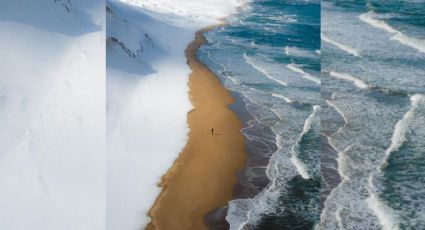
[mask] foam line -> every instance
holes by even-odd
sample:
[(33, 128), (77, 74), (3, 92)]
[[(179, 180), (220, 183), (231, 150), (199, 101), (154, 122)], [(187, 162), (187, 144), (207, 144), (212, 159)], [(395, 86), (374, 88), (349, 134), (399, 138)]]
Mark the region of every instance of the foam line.
[(327, 43), (331, 44), (344, 51), (354, 56), (359, 57), (360, 57), (360, 55), (358, 51), (353, 48), (350, 47), (346, 45), (344, 45), (335, 41), (334, 41), (322, 34), (321, 35), (321, 39)]
[(343, 169), (345, 165), (345, 153), (350, 150), (353, 146), (354, 145), (351, 145), (347, 147), (343, 150), (342, 151), (337, 148), (333, 142), (331, 137), (327, 136), (326, 135), (328, 143), (338, 154), (337, 160), (338, 168), (338, 172), (343, 181), (346, 180), (350, 180), (350, 178), (346, 175), (344, 174)]
[(374, 12), (370, 11), (369, 12), (359, 15), (359, 19), (376, 28), (378, 28), (386, 31), (391, 33), (395, 33), (400, 32), (396, 30), (383, 21), (382, 20), (378, 20), (374, 18), (375, 14)]
[(413, 119), (416, 111), (418, 107), (421, 102), (425, 101), (425, 96), (421, 94), (416, 94), (410, 97), (411, 102), (411, 106), (409, 110), (404, 114), (403, 118), (398, 121), (395, 126), (391, 140), (391, 142), (390, 146), (386, 149), (385, 153), (385, 157), (383, 161), (383, 162), (378, 169), (381, 171), (387, 166), (388, 162), (388, 158), (390, 157), (391, 153), (397, 151), (404, 143), (407, 140), (406, 135), (409, 129), (409, 126)]
[(345, 124), (348, 124), (348, 119), (340, 109), (332, 102), (328, 100), (326, 100), (326, 103), (337, 111), (341, 116), (344, 120)]
[[(395, 125), (392, 137), (390, 146), (386, 149), (384, 158), (382, 163), (378, 167), (378, 172), (382, 173), (384, 169), (388, 164), (388, 160), (391, 155), (391, 153), (397, 151), (407, 140), (406, 136), (409, 130), (409, 127), (414, 118), (415, 113), (420, 104), (425, 101), (425, 96), (421, 94), (416, 94), (410, 97), (411, 103), (411, 107), (404, 115)], [(392, 209), (389, 207), (381, 200), (376, 192), (376, 189), (373, 183), (373, 179), (376, 174), (372, 173), (368, 179), (368, 188), (369, 196), (367, 200), (367, 203), (370, 209), (374, 212), (378, 219), (384, 230), (395, 230), (399, 229), (398, 222), (396, 217), (393, 213)]]
[(361, 89), (365, 89), (369, 88), (369, 85), (368, 85), (363, 81), (349, 74), (336, 72), (335, 71), (331, 71), (330, 74), (332, 76), (339, 79), (351, 82), (358, 88)]
[(309, 58), (313, 58), (318, 57), (318, 55), (316, 51), (311, 51), (299, 48), (295, 46), (285, 46), (284, 51), (285, 54), (289, 56), (293, 56)]
[(309, 175), (306, 167), (305, 164), (300, 161), (300, 159), (295, 156), (292, 156), (291, 159), (292, 164), (294, 165), (298, 172), (302, 177), (304, 179), (310, 179), (310, 175)]
[(306, 134), (310, 131), (316, 114), (320, 109), (320, 105), (314, 105), (313, 107), (313, 111), (305, 121), (303, 128), (303, 130), (299, 136), (297, 140), (297, 141), (292, 148), (292, 154), (291, 161), (296, 168), (300, 175), (305, 179), (310, 179), (310, 174), (309, 176), (308, 171), (304, 163), (298, 158), (298, 154), (296, 148), (298, 148), (300, 142), (304, 136)]
[(341, 207), (338, 207), (335, 212), (335, 217), (337, 222), (340, 229), (344, 229), (343, 224), (343, 222), (341, 216), (341, 211), (342, 211)]
[(260, 72), (268, 78), (276, 82), (277, 82), (282, 85), (287, 86), (289, 85), (287, 83), (272, 76), (265, 70), (258, 66), (253, 63), (252, 59), (245, 54), (247, 53), (244, 53), (243, 56), (247, 63), (252, 66), (252, 67)]
[(283, 99), (285, 102), (289, 103), (293, 103), (294, 101), (290, 99), (289, 98), (282, 95), (273, 93), (272, 96), (274, 97)]
[(377, 217), (381, 226), (382, 226), (383, 230), (397, 230), (399, 229), (397, 217), (393, 214), (393, 209), (387, 206), (379, 197), (373, 190), (377, 190), (376, 189), (373, 184), (373, 176), (368, 177), (368, 184), (369, 186), (368, 191), (370, 195), (366, 200), (368, 206), (374, 213)]
[(395, 34), (389, 39), (397, 41), (402, 44), (408, 46), (417, 50), (420, 52), (425, 53), (425, 40), (410, 37), (395, 29), (386, 23), (385, 21), (376, 19), (377, 13), (376, 15), (373, 11), (369, 11), (369, 12), (359, 15), (359, 19), (368, 24), (376, 28), (384, 30), (390, 33)]
[(289, 56), (290, 54), (290, 48), (287, 46), (285, 46), (284, 51), (285, 54)]
[(227, 67), (226, 69), (226, 66), (216, 61), (215, 58), (212, 57), (210, 52), (208, 50), (207, 53), (208, 58), (216, 64), (221, 66), (224, 72), (225, 70), (226, 72)]
[(391, 36), (391, 40), (395, 40), (399, 42), (404, 45), (406, 45), (418, 50), (419, 52), (424, 53), (425, 53), (425, 40), (418, 39), (409, 37), (406, 35), (400, 32), (398, 33), (392, 37)]
[(293, 71), (301, 74), (303, 78), (307, 79), (308, 80), (313, 81), (315, 83), (320, 85), (320, 79), (309, 74), (304, 71), (296, 66), (295, 64), (289, 64), (288, 63), (287, 68)]
[(301, 137), (303, 136), (310, 131), (312, 123), (313, 123), (313, 120), (316, 114), (320, 109), (320, 106), (318, 105), (314, 105), (313, 107), (313, 111), (311, 115), (310, 113), (310, 116), (306, 119), (304, 124), (303, 131), (300, 135)]

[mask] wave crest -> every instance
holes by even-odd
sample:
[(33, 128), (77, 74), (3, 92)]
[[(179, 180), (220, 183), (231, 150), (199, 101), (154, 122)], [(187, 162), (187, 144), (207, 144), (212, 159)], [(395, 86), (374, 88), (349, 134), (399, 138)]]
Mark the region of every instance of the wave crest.
[(342, 44), (330, 39), (331, 38), (326, 37), (325, 35), (321, 34), (321, 39), (326, 42), (333, 45), (342, 50), (354, 56), (359, 57), (360, 57), (360, 53), (356, 50), (353, 48), (346, 45)]
[(272, 76), (265, 70), (259, 66), (254, 63), (251, 57), (248, 57), (245, 52), (243, 55), (243, 56), (246, 62), (247, 63), (253, 67), (255, 69), (264, 75), (268, 78), (282, 85), (287, 86), (288, 86), (287, 82), (285, 82)]
[(298, 67), (294, 64), (289, 64), (288, 63), (287, 68), (297, 73), (300, 73), (302, 76), (304, 78), (315, 83), (320, 85), (321, 81), (320, 82), (320, 78), (318, 78), (307, 73)]
[(372, 11), (359, 15), (359, 19), (376, 28), (378, 28), (386, 31), (395, 35), (390, 38), (392, 40), (398, 41), (400, 43), (404, 45), (406, 45), (419, 51), (420, 52), (425, 53), (425, 40), (410, 37), (404, 34), (400, 31), (395, 29), (386, 23), (385, 21), (377, 19), (378, 15)]
[(370, 86), (363, 81), (349, 74), (336, 72), (335, 71), (331, 71), (330, 74), (332, 76), (339, 79), (351, 82), (358, 88), (362, 89), (366, 89)]

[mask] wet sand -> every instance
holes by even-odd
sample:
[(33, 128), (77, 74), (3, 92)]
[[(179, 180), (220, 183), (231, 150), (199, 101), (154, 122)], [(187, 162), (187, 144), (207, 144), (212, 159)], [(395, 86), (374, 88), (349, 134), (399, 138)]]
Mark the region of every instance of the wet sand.
[[(190, 128), (187, 144), (173, 165), (163, 177), (160, 185), (164, 188), (149, 213), (152, 221), (145, 229), (150, 230), (176, 230), (191, 229), (198, 230), (207, 229), (204, 223), (204, 216), (209, 212), (219, 207), (226, 206), (228, 201), (232, 199), (234, 186), (237, 180), (236, 172), (243, 167), (246, 160), (244, 137), (240, 132), (242, 125), (236, 114), (228, 108), (234, 101), (229, 91), (222, 86), (218, 78), (196, 58), (196, 51), (201, 45), (206, 43), (203, 33), (213, 28), (211, 27), (197, 32), (195, 40), (186, 48), (186, 55), (192, 72), (189, 79), (190, 97), (194, 109), (188, 113), (188, 124)], [(211, 128), (214, 128), (214, 135), (211, 134)]]

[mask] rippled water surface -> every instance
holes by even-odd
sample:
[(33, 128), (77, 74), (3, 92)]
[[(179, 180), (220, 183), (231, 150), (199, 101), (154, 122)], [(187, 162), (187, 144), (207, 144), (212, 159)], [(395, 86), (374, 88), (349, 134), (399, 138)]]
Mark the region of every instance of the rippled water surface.
[(229, 24), (214, 30), (206, 34), (209, 44), (201, 48), (198, 54), (201, 60), (220, 77), (226, 87), (239, 99), (250, 116), (243, 116), (243, 111), (237, 111), (245, 121), (245, 127), (241, 132), (246, 136), (249, 158), (246, 168), (240, 173), (235, 200), (231, 201), (226, 218), (232, 229), (312, 229), (319, 221), (320, 197), (320, 114), (320, 3), (316, 1), (288, 1), (260, 0), (245, 4), (238, 14), (230, 18)]
[(335, 178), (335, 173), (323, 174), (322, 186), (328, 185), (327, 190), (321, 190), (324, 206), (321, 216), (321, 229), (423, 229), (425, 225), (425, 77), (425, 19), (424, 15), (425, 1), (415, 1), (322, 1), (322, 57), (322, 80), (323, 114), (321, 123), (323, 146), (327, 146), (327, 151), (322, 151), (322, 158), (328, 159), (327, 164), (322, 160), (322, 171), (337, 171), (340, 178)]
[(235, 109), (245, 122), (245, 127), (242, 131), (247, 138), (249, 160), (246, 168), (240, 173), (235, 200), (231, 201), (226, 218), (232, 229), (420, 229), (425, 225), (425, 62), (425, 1), (321, 1), (280, 1), (265, 0), (250, 2), (231, 18), (229, 24), (207, 33), (209, 44), (202, 47), (199, 53), (200, 59), (221, 78), (227, 88), (231, 90), (251, 116), (243, 116), (244, 109)]

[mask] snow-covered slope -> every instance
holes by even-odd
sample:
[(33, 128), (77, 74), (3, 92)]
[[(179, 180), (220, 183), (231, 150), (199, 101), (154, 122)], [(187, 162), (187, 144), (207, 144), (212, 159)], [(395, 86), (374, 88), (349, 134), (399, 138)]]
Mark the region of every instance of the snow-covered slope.
[(247, 0), (196, 0), (198, 1), (190, 0), (177, 0), (179, 1), (171, 0), (122, 0), (122, 2), (148, 10), (157, 14), (161, 21), (164, 21), (171, 24), (186, 28), (190, 27), (199, 29), (200, 26), (206, 26), (215, 24), (220, 20), (231, 14), (239, 6)]
[(0, 49), (2, 53), (0, 57), (0, 229), (10, 230), (43, 229), (76, 229), (89, 230), (104, 229), (105, 189), (105, 140), (104, 136), (105, 130), (105, 67), (103, 58), (105, 54), (104, 29), (104, 4), (98, 0), (1, 0), (0, 5)]
[(161, 190), (157, 184), (176, 158), (186, 142), (188, 130), (187, 123), (187, 113), (191, 108), (188, 92), (188, 78), (190, 71), (183, 52), (194, 36), (195, 31), (209, 25), (217, 23), (219, 18), (235, 10), (236, 1), (220, 0), (185, 1), (161, 0), (129, 0), (127, 1), (108, 1), (107, 12), (107, 142), (108, 148), (107, 217), (107, 228), (112, 230), (125, 229), (139, 229), (145, 226), (149, 221), (147, 214)]

